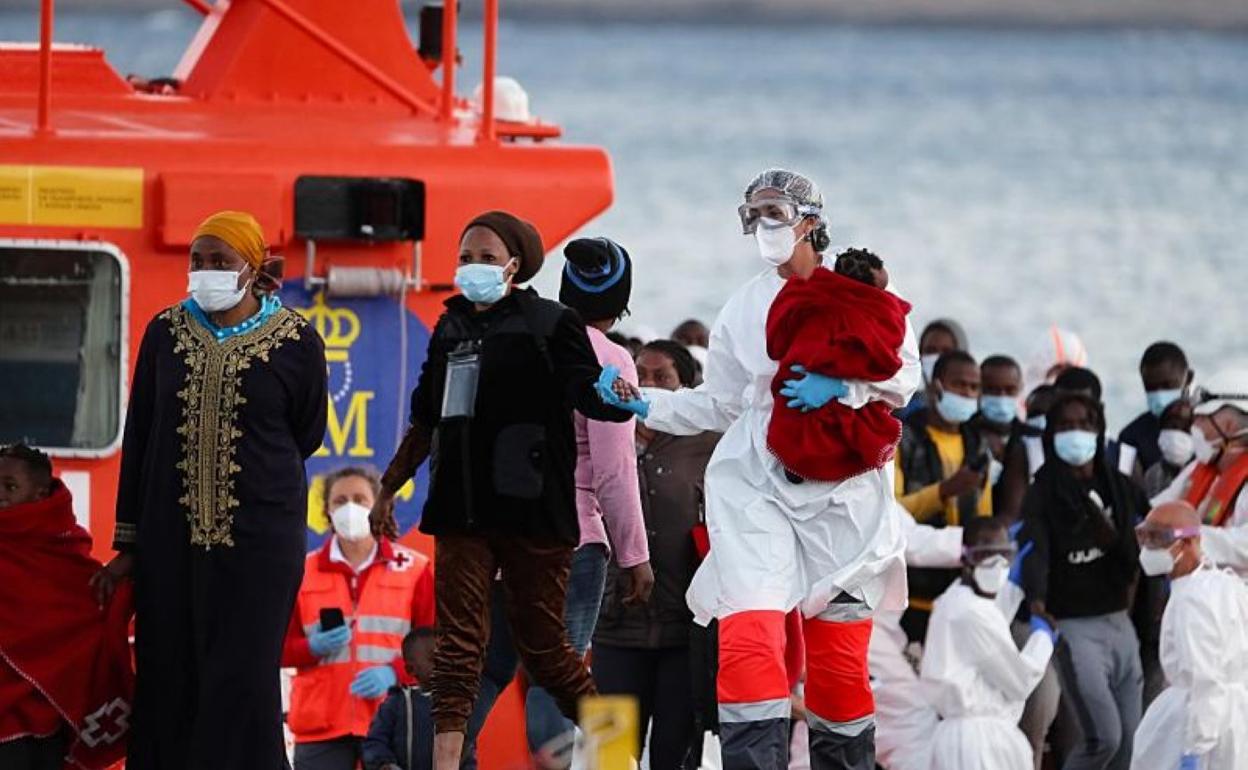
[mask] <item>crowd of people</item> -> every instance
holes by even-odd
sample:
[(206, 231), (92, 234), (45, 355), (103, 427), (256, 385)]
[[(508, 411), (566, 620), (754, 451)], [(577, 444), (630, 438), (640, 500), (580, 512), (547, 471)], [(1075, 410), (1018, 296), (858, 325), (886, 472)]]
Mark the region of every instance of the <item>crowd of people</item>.
[[(545, 251), (536, 227), (505, 211), (484, 212), (462, 228), (454, 295), (432, 332), (401, 444), (383, 472), (357, 465), (333, 470), (318, 487), (333, 535), (306, 553), (307, 460), (325, 434), (326, 366), (320, 337), (277, 298), (281, 272), (250, 215), (222, 211), (203, 222), (191, 244), (188, 297), (151, 320), (139, 351), (126, 419), (112, 561), (99, 565), (45, 454), (21, 445), (0, 449), (0, 570), (11, 570), (0, 629), (0, 767), (105, 767), (123, 755), (132, 770), (287, 768), (279, 668), (295, 670), (285, 723), (295, 738), (294, 770), (451, 770), (477, 767), (476, 741), (498, 696), (523, 667), (529, 751), (540, 768), (571, 764), (580, 701), (593, 694), (631, 695), (640, 707), (635, 746), (652, 770), (701, 767), (706, 734), (716, 734), (724, 769), (913, 770), (1179, 770), (1248, 768), (1248, 463), (1248, 368), (1199, 379), (1177, 344), (1151, 343), (1139, 363), (1146, 410), (1114, 437), (1106, 423), (1100, 383), (1077, 336), (1054, 328), (1050, 354), (1025, 366), (1006, 354), (977, 358), (961, 325), (941, 318), (917, 333), (883, 259), (865, 248), (833, 254), (818, 186), (799, 173), (771, 168), (748, 183), (738, 215), (766, 265), (728, 300), (711, 329), (691, 319), (665, 339), (631, 339), (612, 331), (628, 311), (634, 265), (625, 247), (605, 237), (567, 243), (558, 302), (523, 286), (544, 267)], [(395, 497), (425, 461), (430, 468), (420, 529), (435, 539), (428, 555), (396, 543)], [(125, 637), (134, 611), (134, 674)]]

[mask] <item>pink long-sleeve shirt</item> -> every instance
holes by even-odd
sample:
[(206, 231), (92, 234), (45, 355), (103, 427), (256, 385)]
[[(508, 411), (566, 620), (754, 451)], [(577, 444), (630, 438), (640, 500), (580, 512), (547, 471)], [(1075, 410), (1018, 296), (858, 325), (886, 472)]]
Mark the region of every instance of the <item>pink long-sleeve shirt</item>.
[[(577, 506), (581, 533), (580, 544), (599, 543), (613, 550), (619, 567), (628, 568), (649, 560), (648, 544), (640, 497), (636, 457), (634, 421), (611, 423), (588, 420), (576, 412), (574, 417), (578, 456), (575, 477)], [(613, 343), (599, 330), (588, 326), (587, 332), (600, 364), (617, 366), (622, 378), (635, 385), (638, 380), (635, 365), (627, 350)]]

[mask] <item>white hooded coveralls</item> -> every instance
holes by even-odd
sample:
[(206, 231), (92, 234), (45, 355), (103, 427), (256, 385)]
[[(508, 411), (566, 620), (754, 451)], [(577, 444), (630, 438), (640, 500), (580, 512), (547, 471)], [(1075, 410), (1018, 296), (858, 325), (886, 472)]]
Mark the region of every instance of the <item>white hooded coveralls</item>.
[(1136, 731), (1132, 770), (1171, 770), (1178, 767), (1183, 754), (1199, 755), (1201, 770), (1238, 770), (1248, 767), (1248, 588), (1232, 573), (1204, 566), (1191, 574), (1174, 580), (1161, 628), (1160, 659), (1168, 686), (1152, 703)]

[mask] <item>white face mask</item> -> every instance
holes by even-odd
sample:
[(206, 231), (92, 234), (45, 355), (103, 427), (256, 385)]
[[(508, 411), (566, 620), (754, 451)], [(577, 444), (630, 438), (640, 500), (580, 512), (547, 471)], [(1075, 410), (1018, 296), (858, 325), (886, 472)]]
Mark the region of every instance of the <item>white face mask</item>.
[(1192, 439), (1194, 457), (1201, 463), (1210, 463), (1217, 455), (1219, 450), (1219, 446), (1209, 441), (1202, 430), (1197, 426), (1193, 426), (1190, 431), (1190, 435)]
[(330, 516), (335, 531), (342, 539), (354, 541), (363, 540), (371, 535), (371, 529), (369, 519), (369, 508), (354, 502), (348, 502), (335, 509)]
[(1139, 562), (1145, 575), (1152, 577), (1171, 574), (1175, 565), (1175, 558), (1169, 549), (1140, 548), (1139, 557)]
[(1174, 429), (1166, 429), (1159, 432), (1158, 445), (1164, 459), (1172, 466), (1183, 467), (1191, 460), (1195, 453), (1193, 437), (1190, 433)]
[(933, 378), (935, 366), (941, 354), (937, 353), (928, 353), (920, 356), (920, 363), (925, 383), (930, 383)]
[(237, 306), (242, 299), (250, 285), (250, 281), (240, 288), (238, 284), (243, 271), (205, 270), (195, 270), (188, 274), (188, 291), (198, 306), (207, 313), (224, 311)]
[(788, 262), (791, 258), (798, 239), (793, 229), (784, 225), (780, 222), (763, 217), (754, 233), (762, 259), (771, 265), (779, 267)]
[(994, 558), (987, 563), (975, 567), (973, 571), (973, 578), (976, 585), (983, 594), (995, 595), (1004, 587), (1008, 579), (1010, 565), (1007, 560)]

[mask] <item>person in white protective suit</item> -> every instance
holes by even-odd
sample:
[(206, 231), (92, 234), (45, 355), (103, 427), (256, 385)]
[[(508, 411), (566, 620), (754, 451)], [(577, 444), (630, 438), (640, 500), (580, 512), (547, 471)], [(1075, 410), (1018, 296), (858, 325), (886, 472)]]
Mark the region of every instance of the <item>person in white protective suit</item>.
[(970, 520), (963, 528), (962, 577), (937, 599), (930, 618), (920, 676), (922, 687), (942, 719), (926, 742), (928, 770), (1032, 770), (1034, 762), (1032, 748), (1018, 724), (1027, 698), (1043, 677), (1058, 636), (1044, 619), (1032, 616), (1032, 634), (1020, 652), (1008, 625), (1024, 595), (1010, 576), (1010, 566), (1016, 551), (1002, 522), (991, 519)]
[[(875, 614), (869, 649), (869, 666), (875, 702), (877, 727), (876, 738), (877, 763), (888, 770), (925, 770), (927, 758), (921, 747), (929, 740), (939, 721), (939, 715), (928, 701), (917, 673), (906, 653), (907, 637), (900, 624), (902, 611), (882, 611)], [(905, 560), (908, 566), (952, 568), (960, 565), (962, 549), (962, 529), (959, 525), (938, 528), (916, 522), (908, 512), (902, 511), (902, 523), (906, 541)]]
[(1194, 420), (1191, 432), (1195, 458), (1174, 480), (1170, 486), (1151, 500), (1153, 505), (1183, 499), (1195, 507), (1205, 525), (1202, 534), (1202, 554), (1216, 566), (1231, 568), (1242, 577), (1248, 578), (1248, 494), (1242, 494), (1248, 483), (1248, 365), (1241, 364), (1222, 371), (1195, 389), (1189, 398), (1194, 406)]
[[(903, 610), (906, 596), (900, 512), (894, 501), (892, 463), (838, 483), (791, 480), (767, 448), (766, 436), (773, 405), (771, 385), (778, 368), (766, 348), (766, 321), (771, 304), (790, 276), (808, 277), (820, 265), (829, 240), (821, 196), (812, 181), (792, 171), (766, 170), (748, 185), (740, 212), (744, 232), (754, 235), (767, 269), (738, 290), (726, 303), (712, 329), (703, 385), (676, 392), (645, 390), (646, 406), (637, 409), (648, 428), (678, 435), (724, 431), (705, 475), (710, 553), (697, 572), (686, 597), (698, 623), (719, 619), (720, 656), (717, 684), (724, 770), (779, 770), (787, 764), (790, 704), (784, 657), (784, 613), (800, 606), (807, 653), (805, 694), (813, 769), (874, 768), (874, 707), (867, 667), (867, 647), (875, 610)], [(875, 399), (899, 408), (908, 402), (921, 379), (915, 336), (908, 323), (898, 373), (886, 382), (843, 381), (813, 373), (801, 374), (787, 389), (790, 409), (818, 409), (834, 399), (856, 409)]]
[(1161, 623), (1160, 660), (1168, 685), (1151, 705), (1137, 729), (1131, 766), (1132, 770), (1240, 770), (1248, 767), (1248, 589), (1232, 572), (1215, 569), (1202, 554), (1200, 517), (1191, 505), (1181, 500), (1158, 505), (1137, 529), (1142, 569), (1149, 575), (1169, 574), (1172, 579), (1169, 601)]

